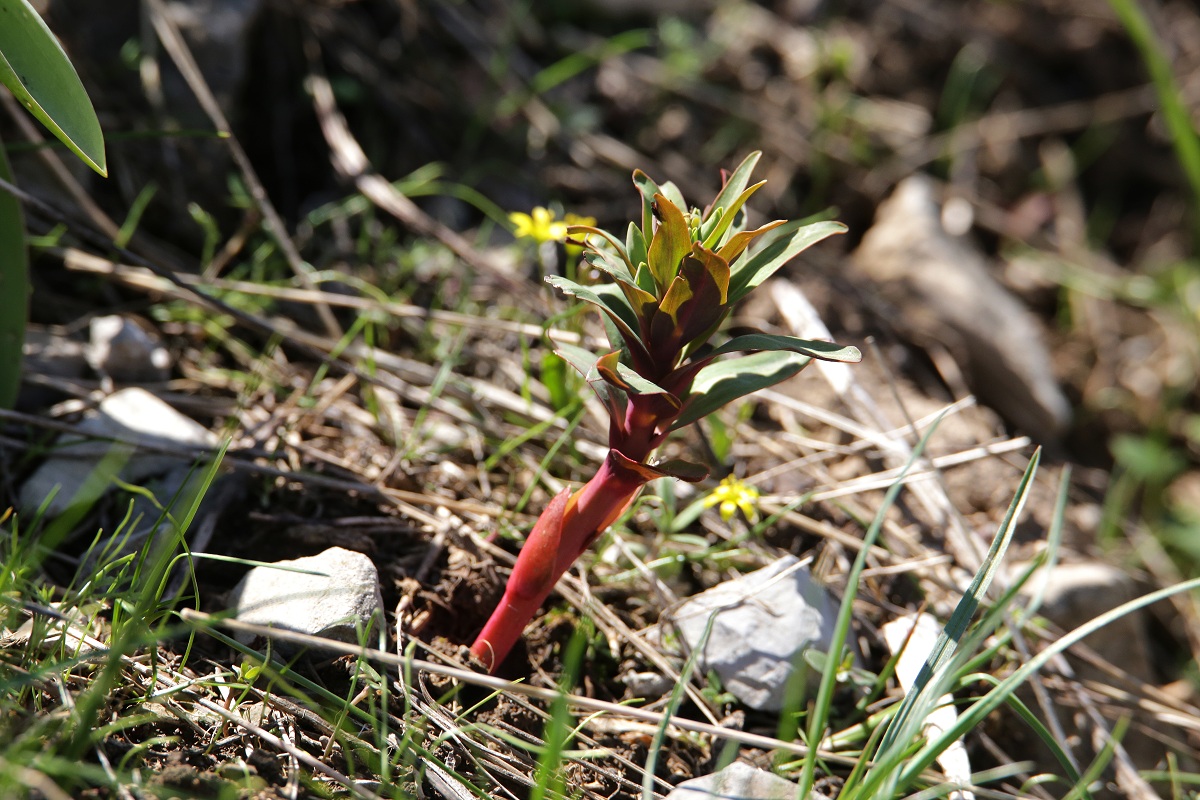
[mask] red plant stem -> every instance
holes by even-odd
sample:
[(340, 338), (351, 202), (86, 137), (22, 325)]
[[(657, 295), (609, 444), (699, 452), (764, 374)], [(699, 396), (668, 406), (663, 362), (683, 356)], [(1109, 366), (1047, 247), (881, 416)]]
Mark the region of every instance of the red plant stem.
[(591, 543), (624, 512), (646, 481), (643, 476), (620, 464), (611, 451), (596, 475), (580, 489), (567, 498), (567, 489), (555, 497), (543, 512), (519, 554), (502, 599), (471, 648), (471, 653), (493, 674), (520, 637), (525, 627), (551, 592), (558, 580)]

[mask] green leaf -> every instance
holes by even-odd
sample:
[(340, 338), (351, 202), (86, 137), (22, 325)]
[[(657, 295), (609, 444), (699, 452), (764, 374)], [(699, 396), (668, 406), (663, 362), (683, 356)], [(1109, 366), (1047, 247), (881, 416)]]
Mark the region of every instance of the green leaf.
[(625, 252), (632, 272), (636, 273), (638, 265), (647, 261), (647, 244), (642, 232), (635, 224), (631, 222), (627, 231)]
[(20, 103), (82, 160), (101, 175), (107, 176), (103, 135), (89, 98), (75, 70), (57, 40), (27, 0), (0, 0), (0, 80)]
[(790, 351), (827, 361), (848, 362), (857, 362), (861, 360), (861, 354), (857, 347), (840, 345), (831, 342), (808, 340), (789, 336), (757, 333), (734, 337), (705, 356), (708, 360), (731, 352), (766, 351)]
[(648, 266), (660, 291), (669, 286), (678, 271), (679, 265), (684, 256), (691, 250), (691, 239), (686, 219), (682, 210), (663, 195), (659, 194), (654, 197), (654, 207), (660, 221), (651, 241), (648, 254)]
[(681, 192), (673, 182), (668, 181), (660, 185), (660, 193), (667, 198), (670, 202), (683, 211), (687, 212), (687, 204)]
[(722, 244), (717, 254), (731, 264), (738, 258), (755, 238), (782, 225), (786, 224), (786, 220), (775, 220), (751, 231), (742, 231), (737, 233)]
[(611, 276), (616, 280), (633, 281), (633, 275), (624, 261), (611, 251), (604, 249), (590, 249), (583, 254), (584, 260), (591, 266)]
[(586, 259), (589, 255), (601, 259), (612, 267), (598, 267), (617, 277), (625, 277), (632, 281), (633, 265), (629, 259), (626, 249), (619, 240), (610, 233), (595, 226), (581, 225), (570, 225), (568, 229), (568, 235), (574, 237), (578, 234), (584, 234), (584, 240), (588, 234), (597, 235), (604, 239), (612, 246), (612, 250), (605, 249), (594, 245), (588, 244), (589, 252), (584, 255)]
[[(15, 404), (20, 382), (23, 347), (28, 314), (29, 280), (24, 221), (21, 205), (17, 199), (7, 192), (0, 190), (0, 408), (12, 408)], [(3, 147), (0, 145), (0, 178), (11, 183), (13, 179)]]
[(768, 351), (728, 360), (715, 362), (700, 370), (692, 383), (692, 390), (685, 402), (683, 411), (672, 425), (672, 430), (678, 429), (705, 416), (738, 398), (778, 383), (798, 373), (812, 361), (809, 357), (788, 351)]
[(715, 248), (729, 230), (739, 212), (748, 198), (767, 182), (764, 180), (745, 189), (734, 201), (734, 205), (724, 213), (722, 220), (704, 241), (705, 247)]
[(732, 273), (730, 283), (730, 303), (736, 302), (754, 289), (795, 256), (814, 244), (832, 235), (846, 232), (846, 226), (840, 222), (826, 221), (802, 226), (796, 221), (780, 228), (782, 233), (749, 257), (737, 264)]
[(620, 290), (613, 285), (599, 285), (592, 287), (587, 287), (560, 276), (546, 276), (546, 282), (563, 292), (595, 305), (614, 322), (627, 343), (641, 343), (640, 337), (636, 330), (638, 326), (637, 316)]
[(749, 178), (762, 155), (761, 151), (755, 151), (750, 153), (726, 179), (721, 190), (706, 210), (704, 215), (705, 219), (709, 218), (716, 209), (727, 209), (725, 216), (729, 216), (736, 212), (735, 200), (744, 192), (749, 182)]
[(647, 263), (643, 260), (639, 265), (635, 273), (635, 283), (639, 288), (648, 293), (653, 295), (657, 292), (658, 288), (655, 284), (653, 275), (651, 274)]
[(569, 344), (559, 344), (553, 352), (582, 375), (584, 379), (596, 393), (601, 401), (607, 405), (610, 399), (611, 391), (609, 387), (601, 378), (595, 367), (599, 357), (584, 348)]

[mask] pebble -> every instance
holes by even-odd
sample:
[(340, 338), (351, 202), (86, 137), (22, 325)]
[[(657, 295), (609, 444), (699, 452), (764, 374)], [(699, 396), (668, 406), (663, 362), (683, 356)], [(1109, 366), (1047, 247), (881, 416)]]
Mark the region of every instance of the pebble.
[[(251, 568), (227, 598), (229, 607), (239, 621), (357, 644), (377, 620), (382, 620), (383, 604), (378, 573), (372, 561), (362, 553), (335, 547), (313, 556), (280, 561), (272, 565)], [(282, 652), (295, 652), (298, 648), (281, 637), (274, 646)], [(256, 637), (252, 634), (240, 632), (235, 636), (245, 644), (252, 644)]]
[(665, 800), (726, 800), (733, 798), (740, 800), (795, 800), (798, 785), (764, 770), (752, 767), (742, 762), (735, 762), (715, 773), (685, 781), (679, 784), (666, 796)]
[(36, 511), (49, 498), (46, 515), (53, 518), (75, 505), (92, 504), (111, 488), (115, 476), (128, 483), (138, 483), (182, 464), (190, 464), (192, 459), (184, 456), (139, 450), (139, 446), (183, 448), (211, 448), (219, 444), (217, 436), (144, 389), (131, 387), (107, 396), (76, 428), (83, 435), (64, 434), (59, 437), (50, 455), (22, 485), (19, 494), (19, 506), (27, 512)]
[[(807, 566), (793, 556), (785, 556), (767, 567), (723, 583), (688, 599), (666, 618), (680, 634), (689, 651), (702, 646), (698, 667), (701, 672), (715, 671), (726, 689), (752, 709), (775, 711), (783, 710), (790, 679), (806, 648), (828, 652), (839, 604), (813, 579)], [(709, 618), (716, 614), (707, 642), (702, 641)], [(815, 670), (810, 670), (812, 679), (820, 679)]]

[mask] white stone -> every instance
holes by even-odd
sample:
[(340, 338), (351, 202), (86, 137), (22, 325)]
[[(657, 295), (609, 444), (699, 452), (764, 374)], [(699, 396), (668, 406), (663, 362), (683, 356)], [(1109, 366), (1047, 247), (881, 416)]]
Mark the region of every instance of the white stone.
[(735, 762), (715, 773), (682, 782), (667, 795), (665, 800), (729, 800), (733, 798), (740, 800), (795, 800), (797, 789), (796, 784), (772, 773), (752, 767), (742, 762)]
[(824, 588), (813, 580), (808, 569), (793, 556), (785, 556), (768, 567), (724, 583), (688, 599), (669, 616), (690, 651), (701, 646), (709, 617), (715, 615), (710, 636), (701, 649), (698, 665), (701, 672), (715, 671), (726, 689), (751, 708), (778, 711), (783, 709), (789, 679), (802, 659), (803, 651), (811, 647), (827, 653), (833, 633), (838, 606)]
[(46, 513), (54, 518), (75, 504), (92, 504), (110, 488), (115, 476), (126, 482), (136, 483), (192, 460), (185, 456), (138, 450), (139, 447), (170, 448), (178, 450), (216, 447), (218, 437), (147, 391), (135, 387), (121, 390), (103, 399), (97, 409), (76, 427), (82, 435), (66, 434), (60, 436), (51, 454), (22, 486), (19, 495), (20, 508), (28, 512), (36, 510), (53, 494)]
[[(229, 595), (228, 604), (239, 621), (358, 644), (360, 632), (368, 631), (377, 619), (382, 619), (383, 603), (377, 570), (371, 560), (364, 554), (335, 547), (313, 556), (281, 561), (269, 566), (261, 566), (251, 569)], [(254, 641), (254, 635), (239, 633), (236, 637), (246, 645)], [(285, 650), (293, 649), (284, 638), (276, 645)]]

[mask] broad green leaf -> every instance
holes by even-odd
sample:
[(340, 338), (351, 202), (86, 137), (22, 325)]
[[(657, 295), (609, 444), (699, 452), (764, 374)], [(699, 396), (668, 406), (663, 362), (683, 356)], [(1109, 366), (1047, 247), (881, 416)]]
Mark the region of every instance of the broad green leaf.
[(635, 332), (638, 326), (638, 321), (636, 315), (621, 291), (616, 287), (608, 284), (591, 287), (584, 286), (561, 276), (546, 276), (546, 282), (563, 292), (595, 305), (613, 321), (627, 341), (641, 342), (639, 335)]
[(75, 70), (57, 40), (27, 0), (0, 0), (0, 80), (24, 107), (82, 160), (101, 175), (107, 176), (103, 135), (91, 103)]
[(651, 241), (648, 254), (648, 266), (660, 291), (666, 289), (676, 275), (681, 260), (692, 249), (688, 226), (683, 211), (660, 193), (654, 197), (654, 207), (660, 221)]
[(782, 233), (759, 250), (740, 262), (734, 267), (730, 283), (730, 303), (736, 302), (763, 282), (794, 257), (812, 245), (832, 235), (846, 232), (846, 226), (840, 222), (827, 221), (801, 226), (797, 221), (781, 227)]
[[(20, 382), (23, 347), (28, 314), (29, 281), (25, 231), (22, 207), (18, 200), (7, 192), (0, 190), (0, 408), (12, 408), (15, 403)], [(3, 146), (0, 144), (0, 177), (11, 184), (13, 180)]]
[(861, 354), (857, 347), (840, 345), (831, 342), (808, 340), (790, 336), (756, 333), (734, 337), (704, 357), (711, 359), (726, 354), (736, 352), (763, 351), (789, 351), (824, 360), (842, 362), (857, 362), (861, 360)]
[(809, 357), (787, 351), (766, 351), (739, 358), (715, 362), (700, 370), (692, 383), (692, 390), (685, 402), (683, 412), (672, 425), (673, 431), (704, 417), (735, 399), (776, 384), (798, 373), (812, 361)]
[(681, 192), (673, 182), (668, 181), (660, 185), (660, 193), (668, 199), (668, 200), (682, 211), (686, 212), (688, 208), (687, 204)]
[(728, 209), (727, 216), (736, 212), (735, 200), (743, 193), (749, 183), (749, 179), (762, 154), (760, 150), (750, 153), (726, 179), (721, 190), (706, 210), (704, 215), (706, 219), (712, 215), (716, 209)]

